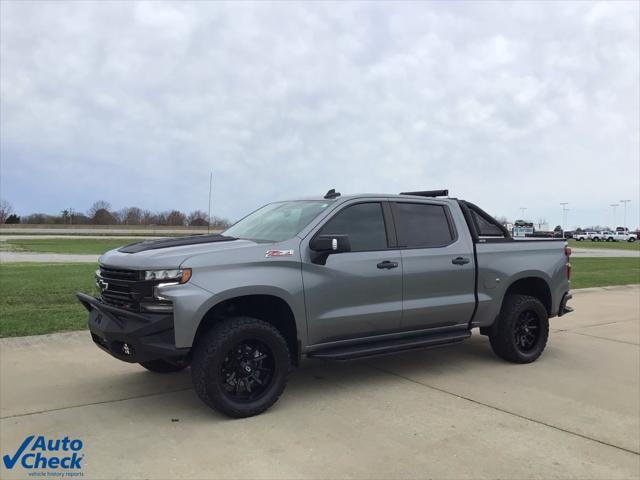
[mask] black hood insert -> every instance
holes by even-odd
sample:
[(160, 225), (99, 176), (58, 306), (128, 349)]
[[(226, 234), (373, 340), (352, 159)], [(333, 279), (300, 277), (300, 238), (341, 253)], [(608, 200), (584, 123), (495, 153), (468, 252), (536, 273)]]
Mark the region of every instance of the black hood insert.
[(201, 235), (196, 235), (147, 240), (130, 244), (120, 248), (118, 251), (124, 253), (137, 253), (149, 250), (191, 245), (237, 240), (236, 238), (222, 235), (220, 234), (205, 234)]

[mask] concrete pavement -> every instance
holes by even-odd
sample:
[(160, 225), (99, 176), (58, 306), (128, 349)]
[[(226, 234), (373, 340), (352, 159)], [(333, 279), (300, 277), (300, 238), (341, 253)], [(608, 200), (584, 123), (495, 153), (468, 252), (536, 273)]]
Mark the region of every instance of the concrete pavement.
[[(370, 360), (345, 363), (308, 362), (294, 372), (280, 401), (267, 413), (250, 419), (230, 420), (206, 408), (190, 388), (189, 372), (156, 376), (137, 366), (115, 361), (92, 345), (86, 332), (0, 340), (0, 446), (3, 454), (13, 454), (27, 435), (72, 436), (84, 441), (84, 478), (586, 478), (638, 478), (640, 471), (640, 292), (639, 286), (575, 291), (573, 314), (552, 321), (552, 333), (546, 353), (532, 365), (512, 365), (494, 357), (485, 338), (476, 334), (470, 340), (459, 345)], [(0, 478), (25, 478), (26, 470), (6, 470), (3, 464)]]

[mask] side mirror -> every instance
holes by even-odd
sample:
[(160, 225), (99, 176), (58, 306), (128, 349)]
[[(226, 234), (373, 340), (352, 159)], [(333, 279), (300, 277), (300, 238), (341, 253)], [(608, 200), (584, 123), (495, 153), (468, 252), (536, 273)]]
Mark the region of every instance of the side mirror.
[(318, 235), (311, 240), (310, 247), (314, 252), (327, 254), (347, 252), (351, 251), (349, 236), (345, 234), (337, 234), (333, 235), (328, 234)]

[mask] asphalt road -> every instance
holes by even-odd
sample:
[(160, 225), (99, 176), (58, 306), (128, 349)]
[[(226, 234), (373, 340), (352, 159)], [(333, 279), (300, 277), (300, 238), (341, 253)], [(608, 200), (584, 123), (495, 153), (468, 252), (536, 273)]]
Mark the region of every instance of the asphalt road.
[[(363, 361), (344, 363), (307, 362), (293, 374), (281, 400), (262, 416), (240, 420), (229, 420), (203, 406), (190, 387), (189, 371), (161, 376), (114, 360), (93, 346), (86, 332), (0, 340), (0, 443), (3, 454), (13, 454), (27, 435), (72, 436), (84, 441), (83, 471), (85, 478), (433, 478), (638, 478), (640, 471), (640, 287), (577, 290), (573, 303), (576, 312), (552, 321), (553, 330), (546, 353), (534, 365), (512, 365), (494, 357), (485, 338), (478, 335), (459, 345)], [(17, 467), (8, 471), (3, 464), (0, 478), (25, 478), (27, 472)]]

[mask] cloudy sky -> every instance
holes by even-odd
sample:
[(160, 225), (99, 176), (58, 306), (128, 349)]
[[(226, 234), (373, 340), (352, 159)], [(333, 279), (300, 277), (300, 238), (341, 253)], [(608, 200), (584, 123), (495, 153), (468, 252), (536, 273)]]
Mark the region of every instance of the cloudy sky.
[[(557, 2), (337, 3), (77, 2), (1, 1), (1, 131), (1, 194), (21, 215), (37, 211), (55, 213), (67, 207), (86, 211), (94, 200), (105, 199), (116, 208), (134, 205), (151, 209), (207, 209), (209, 171), (214, 173), (214, 213), (232, 219), (271, 200), (323, 193), (332, 186), (344, 193), (449, 188), (452, 195), (474, 201), (495, 215), (519, 218), (521, 206), (532, 221), (544, 218), (554, 225), (561, 222), (561, 202), (569, 202), (569, 225), (613, 224), (612, 203), (631, 198), (628, 224), (639, 225), (640, 10), (638, 2)], [(617, 223), (623, 223), (620, 206)]]

